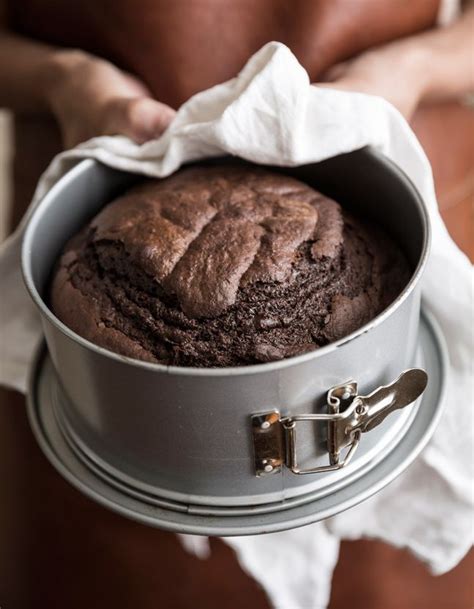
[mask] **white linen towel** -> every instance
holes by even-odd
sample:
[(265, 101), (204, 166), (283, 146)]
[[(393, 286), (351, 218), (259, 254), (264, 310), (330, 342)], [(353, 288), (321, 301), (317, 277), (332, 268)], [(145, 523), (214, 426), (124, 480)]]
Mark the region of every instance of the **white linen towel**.
[[(139, 146), (124, 137), (98, 137), (56, 157), (40, 180), (32, 207), (71, 166), (83, 158), (94, 158), (116, 168), (159, 177), (171, 174), (185, 162), (226, 154), (235, 155), (256, 163), (290, 166), (311, 163), (371, 144), (404, 169), (420, 192), (429, 210), (433, 235), (432, 251), (422, 285), (423, 297), (436, 316), (447, 339), (451, 363), (448, 385), (448, 403), (436, 434), (416, 462), (390, 486), (365, 503), (323, 523), (317, 523), (301, 529), (261, 536), (230, 538), (224, 540), (235, 549), (241, 565), (263, 585), (274, 606), (283, 609), (322, 609), (328, 603), (332, 570), (337, 562), (339, 539), (369, 536), (382, 539), (400, 547), (407, 547), (428, 564), (434, 573), (441, 573), (455, 566), (472, 544), (472, 390), (469, 373), (472, 354), (471, 313), (471, 264), (450, 239), (438, 212), (429, 162), (404, 118), (382, 98), (311, 86), (306, 72), (286, 46), (270, 42), (254, 55), (236, 78), (198, 94), (182, 106), (168, 131), (159, 139)], [(35, 345), (41, 335), (39, 320), (22, 284), (18, 257), (25, 220), (17, 231), (0, 250), (0, 270), (2, 297), (0, 324), (3, 345), (0, 360), (0, 382), (25, 392), (25, 379)], [(185, 546), (205, 556), (203, 541), (183, 535)]]

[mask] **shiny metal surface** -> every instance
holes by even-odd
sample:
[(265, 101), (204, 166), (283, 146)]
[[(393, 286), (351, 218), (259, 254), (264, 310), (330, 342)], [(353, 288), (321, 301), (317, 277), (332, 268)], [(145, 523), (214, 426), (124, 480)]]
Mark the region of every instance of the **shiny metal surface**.
[[(372, 149), (364, 149), (317, 164), (289, 169), (280, 169), (308, 182), (347, 206), (381, 223), (403, 247), (414, 269), (412, 279), (397, 300), (368, 324), (350, 335), (319, 350), (278, 362), (237, 368), (205, 369), (170, 367), (132, 360), (102, 349), (77, 336), (54, 317), (47, 305), (47, 287), (53, 265), (66, 240), (109, 200), (138, 178), (87, 160), (81, 163), (62, 179), (33, 211), (25, 234), (22, 261), (26, 285), (41, 314), (48, 347), (59, 381), (53, 392), (62, 426), (78, 453), (110, 476), (139, 493), (151, 494), (160, 501), (239, 507), (258, 506), (302, 496), (355, 475), (408, 430), (412, 416), (408, 411), (397, 411), (367, 436), (350, 465), (337, 472), (330, 472), (315, 479), (307, 476), (295, 476), (284, 467), (272, 476), (256, 477), (250, 418), (251, 414), (277, 409), (283, 416), (322, 412), (327, 389), (351, 377), (357, 379), (362, 394), (387, 383), (414, 364), (419, 318), (419, 282), (428, 254), (429, 233), (426, 209), (410, 182), (393, 164)], [(310, 429), (299, 432), (299, 457), (304, 467), (316, 467), (327, 462), (325, 439)]]
[(40, 446), (52, 465), (74, 486), (99, 503), (127, 517), (149, 525), (176, 532), (228, 536), (273, 532), (304, 525), (330, 517), (361, 502), (380, 490), (403, 472), (423, 449), (438, 424), (443, 409), (448, 361), (444, 339), (434, 319), (425, 310), (419, 329), (417, 362), (427, 370), (430, 380), (418, 407), (413, 410), (413, 416), (406, 435), (396, 438), (348, 479), (334, 480), (330, 484), (299, 497), (265, 505), (242, 508), (206, 506), (166, 501), (127, 485), (74, 451), (59, 423), (54, 408), (54, 390), (57, 380), (52, 363), (45, 350), (40, 351), (30, 377), (30, 389), (28, 395), (28, 414), (33, 431)]
[[(417, 400), (426, 388), (428, 377), (423, 369), (413, 368), (403, 372), (394, 382), (374, 390), (367, 396), (357, 395), (357, 383), (352, 381), (331, 388), (328, 392), (328, 414), (289, 415), (280, 421), (287, 433), (287, 451), (286, 462), (291, 471), (296, 474), (313, 474), (336, 470), (347, 466), (352, 459), (360, 443), (362, 433), (369, 431), (381, 423), (392, 412), (412, 404)], [(296, 444), (296, 424), (300, 421), (325, 421), (327, 425), (327, 447), (329, 455), (330, 465), (316, 468), (300, 469), (297, 461)], [(348, 449), (342, 461), (340, 460), (341, 450), (347, 447)], [(342, 411), (340, 407), (345, 402), (348, 404)]]

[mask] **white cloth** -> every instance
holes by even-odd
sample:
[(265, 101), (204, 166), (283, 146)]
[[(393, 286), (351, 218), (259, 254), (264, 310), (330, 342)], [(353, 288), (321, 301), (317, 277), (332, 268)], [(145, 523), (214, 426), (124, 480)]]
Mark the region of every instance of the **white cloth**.
[[(451, 568), (462, 558), (472, 542), (472, 427), (469, 367), (473, 350), (470, 330), (471, 300), (471, 265), (450, 239), (438, 213), (430, 165), (412, 131), (398, 112), (381, 98), (311, 86), (307, 74), (286, 46), (270, 42), (251, 58), (238, 77), (195, 96), (182, 106), (170, 128), (160, 139), (140, 146), (123, 137), (99, 137), (56, 157), (41, 179), (33, 202), (37, 202), (73, 163), (82, 158), (94, 158), (112, 166), (153, 176), (168, 176), (186, 161), (230, 153), (257, 163), (291, 166), (314, 162), (371, 144), (394, 161), (411, 177), (429, 209), (433, 234), (432, 252), (422, 284), (424, 298), (437, 318), (447, 338), (451, 360), (448, 394), (450, 400), (435, 436), (419, 458), (396, 482), (367, 502), (324, 523), (319, 523), (297, 530), (263, 536), (226, 539), (235, 550), (243, 567), (262, 583), (274, 605), (282, 609), (315, 609), (325, 607), (329, 599), (331, 574), (337, 559), (339, 537), (373, 536), (410, 549), (439, 574)], [(3, 337), (0, 382), (23, 391), (33, 348), (41, 333), (37, 317), (22, 285), (19, 268), (19, 250), (24, 223), (2, 248), (0, 258), (2, 297), (0, 320)], [(205, 556), (204, 542), (184, 537), (186, 545)]]
[(442, 27), (447, 26), (451, 24), (458, 18), (461, 11), (461, 4), (460, 0), (440, 0), (438, 9), (437, 20), (437, 24)]

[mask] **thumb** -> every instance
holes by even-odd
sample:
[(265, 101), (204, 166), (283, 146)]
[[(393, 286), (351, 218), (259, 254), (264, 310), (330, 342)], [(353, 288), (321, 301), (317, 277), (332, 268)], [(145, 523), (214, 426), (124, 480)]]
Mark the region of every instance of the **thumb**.
[(137, 143), (142, 143), (158, 137), (164, 132), (171, 122), (176, 114), (172, 108), (156, 100), (146, 97), (139, 97), (137, 98), (115, 98), (108, 103), (105, 110), (106, 116), (104, 133), (109, 135), (116, 134), (125, 135), (129, 137)]

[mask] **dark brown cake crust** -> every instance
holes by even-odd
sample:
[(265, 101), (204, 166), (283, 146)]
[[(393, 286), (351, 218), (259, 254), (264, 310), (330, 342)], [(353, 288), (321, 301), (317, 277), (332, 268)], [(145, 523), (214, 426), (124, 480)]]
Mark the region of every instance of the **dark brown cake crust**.
[(309, 351), (349, 334), (382, 311), (400, 292), (409, 278), (409, 268), (399, 249), (380, 229), (345, 214), (338, 204), (297, 180), (261, 169), (237, 165), (187, 168), (164, 180), (147, 180), (104, 208), (83, 231), (68, 243), (52, 282), (52, 310), (66, 325), (88, 340), (125, 356), (172, 365), (210, 367), (252, 364), (276, 360)]

